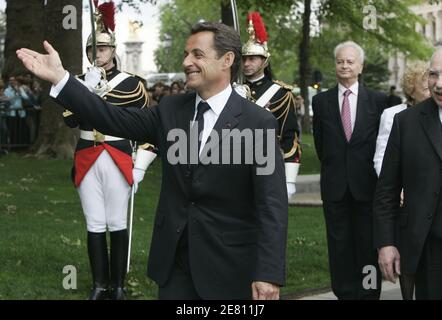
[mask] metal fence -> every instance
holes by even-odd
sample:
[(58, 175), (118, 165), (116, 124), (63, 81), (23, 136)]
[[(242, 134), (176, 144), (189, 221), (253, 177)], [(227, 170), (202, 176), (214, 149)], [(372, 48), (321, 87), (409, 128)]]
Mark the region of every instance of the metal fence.
[(28, 147), (34, 143), (37, 137), (38, 130), (40, 119), (40, 108), (30, 107), (32, 108), (18, 109), (13, 109), (9, 108), (9, 104), (4, 102), (0, 102), (0, 149), (10, 150), (16, 148), (24, 148)]

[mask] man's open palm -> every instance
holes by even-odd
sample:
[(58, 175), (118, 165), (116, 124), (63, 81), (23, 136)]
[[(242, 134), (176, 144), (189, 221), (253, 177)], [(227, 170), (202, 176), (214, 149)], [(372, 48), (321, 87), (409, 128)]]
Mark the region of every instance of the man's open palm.
[(57, 51), (45, 40), (43, 44), (47, 54), (41, 54), (35, 51), (25, 48), (16, 51), (17, 56), (22, 62), (26, 69), (27, 69), (40, 79), (48, 81), (53, 84), (57, 84), (65, 75), (66, 71), (63, 66)]

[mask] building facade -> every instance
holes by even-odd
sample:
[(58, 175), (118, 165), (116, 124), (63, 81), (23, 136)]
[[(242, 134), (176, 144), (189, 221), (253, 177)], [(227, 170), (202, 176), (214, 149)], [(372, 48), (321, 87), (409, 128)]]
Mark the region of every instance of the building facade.
[[(431, 43), (436, 47), (438, 46), (442, 46), (442, 2), (438, 4), (429, 4), (428, 1), (424, 1), (422, 5), (414, 6), (410, 8), (412, 12), (421, 17), (426, 21), (426, 24), (416, 24), (416, 31), (421, 33)], [(390, 73), (389, 85), (395, 85), (400, 92), (401, 90), (400, 82), (407, 64), (407, 57), (403, 52), (398, 52), (389, 58), (388, 66)]]

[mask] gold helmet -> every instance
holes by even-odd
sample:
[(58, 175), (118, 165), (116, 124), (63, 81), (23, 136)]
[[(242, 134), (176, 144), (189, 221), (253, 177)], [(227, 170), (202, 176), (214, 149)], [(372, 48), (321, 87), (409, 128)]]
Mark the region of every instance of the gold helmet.
[[(97, 29), (96, 36), (96, 46), (107, 46), (116, 47), (116, 43), (115, 36), (116, 35), (105, 32), (99, 32)], [(92, 34), (88, 36), (86, 47), (87, 48), (92, 46)]]
[[(114, 19), (115, 11), (115, 5), (112, 1), (104, 3), (98, 6), (98, 1), (94, 1), (96, 8), (94, 15), (95, 16), (96, 28), (95, 32), (96, 38), (96, 46), (107, 46), (116, 47), (116, 42), (114, 30), (115, 30), (115, 17)], [(86, 49), (92, 46), (93, 44), (92, 34), (90, 34), (87, 40)]]
[(270, 56), (267, 46), (267, 40), (268, 36), (262, 18), (258, 12), (249, 13), (247, 18), (248, 24), (247, 32), (249, 33), (249, 38), (247, 42), (242, 49), (242, 56), (251, 56), (255, 55), (264, 57), (267, 61)]

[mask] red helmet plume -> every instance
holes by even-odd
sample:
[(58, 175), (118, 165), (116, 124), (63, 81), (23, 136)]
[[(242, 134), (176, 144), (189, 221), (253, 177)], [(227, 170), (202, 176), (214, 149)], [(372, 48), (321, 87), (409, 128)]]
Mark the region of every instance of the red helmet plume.
[(252, 12), (248, 14), (247, 21), (248, 23), (251, 19), (252, 21), (255, 32), (256, 38), (261, 44), (264, 44), (268, 39), (268, 35), (266, 31), (265, 25), (259, 12)]
[(102, 15), (103, 19), (103, 22), (106, 29), (113, 32), (115, 29), (115, 10), (116, 10), (114, 2), (110, 1), (102, 4), (98, 7), (98, 9)]

